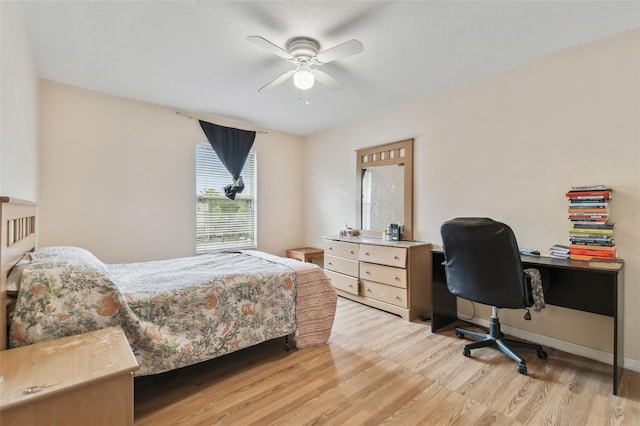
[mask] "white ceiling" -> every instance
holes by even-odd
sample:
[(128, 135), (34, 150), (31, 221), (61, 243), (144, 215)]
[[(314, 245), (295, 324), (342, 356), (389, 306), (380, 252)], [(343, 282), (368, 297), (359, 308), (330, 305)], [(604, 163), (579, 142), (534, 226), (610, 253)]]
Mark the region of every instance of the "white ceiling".
[[(455, 85), (517, 65), (557, 50), (577, 45), (640, 26), (640, 1), (260, 1), (92, 1), (44, 2), (23, 2), (29, 32), (40, 77), (115, 95), (154, 103), (182, 110), (225, 117), (297, 135), (306, 135), (360, 118), (408, 100), (423, 97)], [(364, 43), (364, 52), (325, 65), (321, 68), (345, 84), (337, 93), (319, 85), (301, 94), (290, 81), (269, 91), (257, 92), (260, 87), (291, 68), (289, 63), (247, 41), (250, 35), (259, 35), (282, 47), (292, 37), (305, 36), (317, 39), (324, 50), (354, 38)]]

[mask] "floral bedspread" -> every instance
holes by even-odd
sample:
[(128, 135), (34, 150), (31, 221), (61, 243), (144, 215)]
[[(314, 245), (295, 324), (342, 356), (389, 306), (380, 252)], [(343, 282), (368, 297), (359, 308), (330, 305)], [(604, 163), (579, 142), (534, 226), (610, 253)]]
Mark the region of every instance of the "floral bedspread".
[[(122, 327), (141, 368), (135, 375), (154, 374), (200, 362), (271, 339), (295, 333), (297, 347), (304, 347), (327, 343), (335, 311), (335, 293), (321, 270), (259, 252), (219, 253), (162, 261), (112, 265), (104, 264), (86, 250), (69, 247), (52, 247), (37, 250), (33, 254), (33, 264), (24, 270), (10, 335), (10, 346), (16, 347), (117, 325)], [(320, 310), (313, 310), (315, 295), (297, 300), (299, 288), (298, 277), (316, 289), (302, 288), (302, 294), (321, 290), (328, 304)], [(300, 324), (296, 315), (303, 312), (304, 321)], [(318, 312), (309, 318), (309, 312)]]

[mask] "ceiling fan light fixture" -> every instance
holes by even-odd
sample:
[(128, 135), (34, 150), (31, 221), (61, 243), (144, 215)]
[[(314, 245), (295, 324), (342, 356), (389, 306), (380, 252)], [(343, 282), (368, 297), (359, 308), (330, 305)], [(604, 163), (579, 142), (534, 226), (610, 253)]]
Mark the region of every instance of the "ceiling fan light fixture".
[(310, 89), (314, 85), (315, 79), (314, 75), (310, 71), (306, 69), (298, 69), (293, 76), (294, 85), (299, 89), (304, 90)]
[(327, 63), (362, 52), (364, 48), (360, 41), (353, 39), (331, 48), (320, 52), (320, 44), (314, 39), (306, 37), (295, 37), (289, 40), (286, 45), (286, 50), (260, 36), (249, 36), (248, 40), (295, 65), (295, 69), (291, 69), (262, 87), (258, 91), (278, 86), (293, 77), (294, 86), (301, 90), (307, 90), (313, 87), (316, 80), (321, 84), (326, 86), (332, 90), (338, 90), (343, 87), (342, 83), (317, 67)]

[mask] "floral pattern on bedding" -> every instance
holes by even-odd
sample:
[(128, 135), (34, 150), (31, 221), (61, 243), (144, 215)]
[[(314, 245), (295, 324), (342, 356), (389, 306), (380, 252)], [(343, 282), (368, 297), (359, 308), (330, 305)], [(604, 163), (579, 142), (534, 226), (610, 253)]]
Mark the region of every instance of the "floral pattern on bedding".
[(24, 272), (10, 335), (10, 344), (14, 347), (85, 332), (114, 325), (122, 326), (141, 368), (136, 375), (155, 374), (206, 360), (271, 339), (293, 333), (296, 329), (295, 301), (296, 297), (295, 273), (287, 266), (243, 253), (219, 253), (173, 260), (117, 265), (105, 265), (91, 255), (82, 254), (79, 259), (67, 254), (58, 258), (55, 253), (51, 256), (43, 256)]

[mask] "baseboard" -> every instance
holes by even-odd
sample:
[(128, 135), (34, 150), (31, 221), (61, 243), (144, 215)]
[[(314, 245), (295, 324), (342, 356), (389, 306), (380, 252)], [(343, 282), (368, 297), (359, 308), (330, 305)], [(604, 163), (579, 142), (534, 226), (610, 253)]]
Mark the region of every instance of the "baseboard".
[[(501, 328), (504, 333), (514, 337), (537, 343), (541, 345), (560, 350), (611, 365), (613, 365), (613, 354), (608, 352), (553, 338), (506, 325), (501, 324)], [(640, 372), (640, 361), (628, 358), (624, 358), (624, 369)], [(465, 321), (479, 325), (486, 328), (489, 328), (489, 321), (478, 317)], [(465, 313), (459, 313), (459, 318), (464, 318)]]
[(633, 359), (628, 358), (624, 358), (624, 368), (628, 370), (631, 370), (636, 372), (640, 372), (640, 361)]

